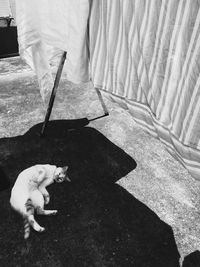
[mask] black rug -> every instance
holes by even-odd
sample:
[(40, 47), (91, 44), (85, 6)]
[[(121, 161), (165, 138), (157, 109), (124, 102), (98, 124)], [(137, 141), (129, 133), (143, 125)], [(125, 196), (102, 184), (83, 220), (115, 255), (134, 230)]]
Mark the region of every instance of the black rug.
[[(136, 162), (122, 150), (107, 139), (95, 129), (87, 127), (71, 130), (67, 121), (51, 121), (48, 126), (47, 137), (43, 138), (39, 136), (41, 125), (37, 125), (30, 129), (25, 135), (11, 138), (4, 138), (0, 140), (0, 164), (2, 172), (9, 178), (11, 185), (9, 189), (0, 192), (0, 208), (1, 212), (0, 233), (0, 266), (49, 266), (88, 267), (97, 266), (102, 267), (112, 266), (121, 267), (125, 266), (144, 267), (179, 267), (179, 256), (171, 227), (159, 219), (157, 215), (117, 184), (115, 182), (126, 175), (136, 167)], [(48, 189), (51, 196), (49, 208), (59, 209), (57, 217), (37, 217), (38, 222), (47, 229), (43, 234), (32, 231), (30, 238), (26, 243), (23, 239), (23, 225), (22, 220), (9, 206), (10, 189), (20, 171), (37, 163), (41, 164), (46, 163), (54, 164), (59, 166), (68, 165), (71, 183), (51, 185)]]
[(186, 256), (184, 259), (182, 267), (199, 267), (200, 265), (200, 251), (197, 251), (197, 250), (193, 252)]

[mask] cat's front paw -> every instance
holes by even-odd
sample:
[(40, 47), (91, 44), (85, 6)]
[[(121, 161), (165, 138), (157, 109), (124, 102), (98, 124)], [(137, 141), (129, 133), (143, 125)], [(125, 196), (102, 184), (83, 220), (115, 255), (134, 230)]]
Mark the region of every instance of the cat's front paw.
[(44, 204), (47, 205), (50, 201), (50, 196), (48, 195), (44, 195)]
[(58, 210), (52, 210), (52, 215), (56, 215), (58, 212)]
[(41, 232), (45, 231), (45, 228), (44, 227), (40, 227), (39, 232)]

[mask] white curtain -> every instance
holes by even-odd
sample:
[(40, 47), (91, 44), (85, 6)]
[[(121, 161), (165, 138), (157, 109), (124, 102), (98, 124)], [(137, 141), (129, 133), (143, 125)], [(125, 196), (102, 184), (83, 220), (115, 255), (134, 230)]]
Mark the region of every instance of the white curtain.
[(92, 1), (90, 21), (90, 40), (91, 74), (94, 85), (107, 92), (113, 99), (128, 109), (140, 126), (159, 139), (166, 145), (168, 149), (190, 172), (195, 178), (200, 179), (200, 0), (100, 0)]
[(62, 51), (67, 51), (67, 60), (65, 64), (67, 71), (67, 76), (69, 80), (75, 83), (85, 82), (89, 80), (88, 65), (87, 27), (89, 11), (89, 0), (36, 0), (16, 0), (16, 14), (18, 34), (19, 51), (22, 58), (36, 71), (43, 101), (51, 91), (53, 85), (53, 81), (50, 64), (55, 61), (55, 58), (60, 57)]
[(0, 0), (0, 17), (7, 17), (11, 16), (11, 12), (10, 1), (8, 0)]

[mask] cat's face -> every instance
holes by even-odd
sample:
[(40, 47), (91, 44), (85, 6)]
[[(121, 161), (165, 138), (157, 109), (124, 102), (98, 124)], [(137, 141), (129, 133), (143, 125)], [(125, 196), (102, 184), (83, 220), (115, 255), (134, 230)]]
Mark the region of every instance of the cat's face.
[(65, 181), (71, 182), (71, 181), (68, 176), (67, 172), (68, 168), (68, 166), (64, 166), (66, 167), (58, 167), (55, 172), (55, 176), (54, 180), (58, 183), (61, 183)]

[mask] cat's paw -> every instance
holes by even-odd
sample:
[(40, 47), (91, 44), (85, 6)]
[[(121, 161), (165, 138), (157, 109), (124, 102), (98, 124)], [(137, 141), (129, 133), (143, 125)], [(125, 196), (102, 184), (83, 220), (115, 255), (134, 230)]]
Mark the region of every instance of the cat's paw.
[(40, 227), (39, 232), (44, 232), (45, 230), (45, 228), (44, 227)]
[(53, 210), (52, 213), (52, 215), (56, 215), (58, 212), (58, 210)]
[(44, 204), (47, 205), (50, 201), (50, 196), (48, 195), (44, 195)]

